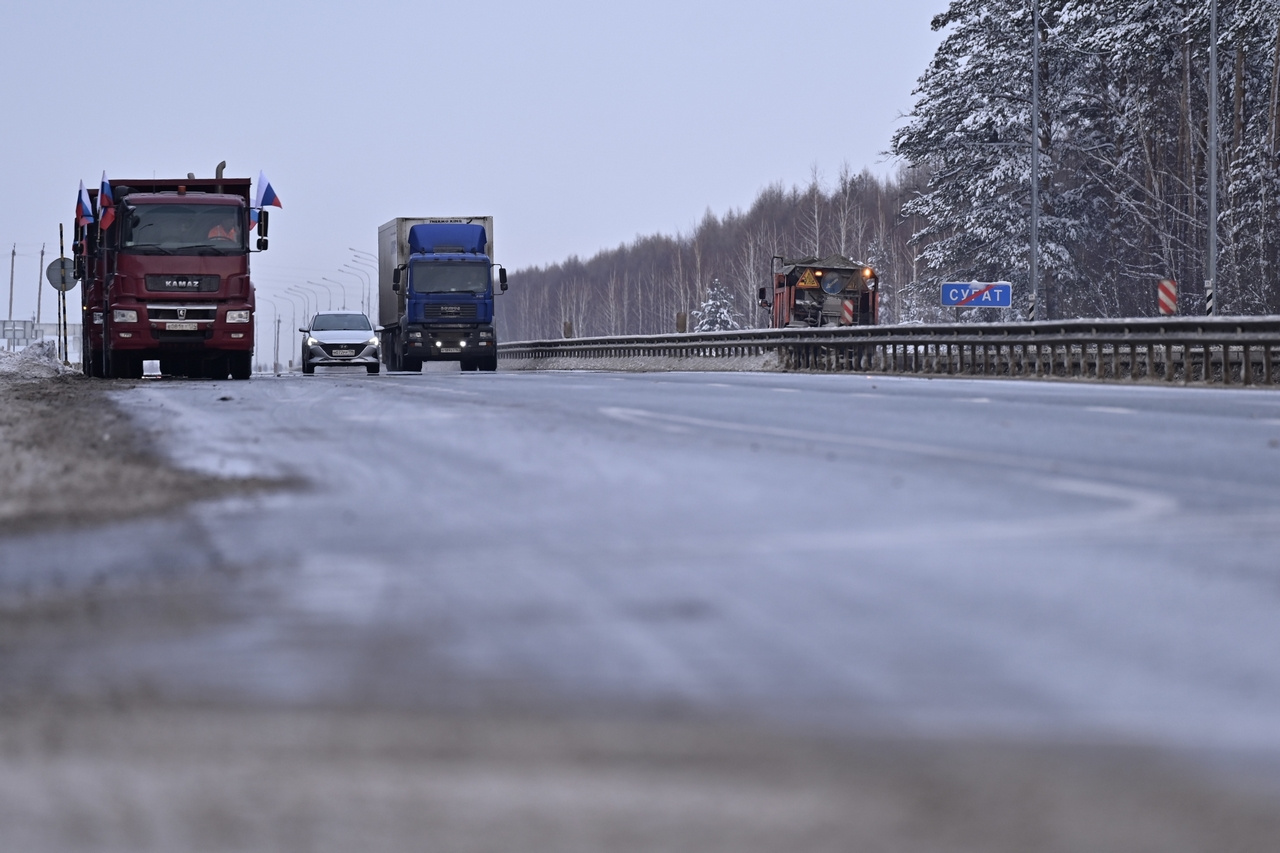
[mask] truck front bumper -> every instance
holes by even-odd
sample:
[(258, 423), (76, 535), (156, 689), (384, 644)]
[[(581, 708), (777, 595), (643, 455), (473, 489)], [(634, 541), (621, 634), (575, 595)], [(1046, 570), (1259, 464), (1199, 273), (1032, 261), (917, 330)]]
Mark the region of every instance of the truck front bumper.
[(406, 329), (405, 356), (426, 360), (459, 361), (470, 358), (488, 357), (495, 352), (496, 340), (492, 326), (484, 326), (464, 328), (456, 327), (438, 327), (415, 325)]

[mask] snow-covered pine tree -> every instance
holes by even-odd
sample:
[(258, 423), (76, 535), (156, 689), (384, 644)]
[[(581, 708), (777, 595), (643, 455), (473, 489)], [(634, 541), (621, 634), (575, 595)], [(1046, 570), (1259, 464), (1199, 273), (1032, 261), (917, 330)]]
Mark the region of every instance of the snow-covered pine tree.
[(742, 328), (741, 321), (734, 309), (732, 298), (727, 289), (721, 283), (717, 277), (709, 285), (705, 301), (700, 308), (691, 312), (696, 324), (692, 331), (696, 333), (737, 330)]
[[(932, 176), (928, 187), (904, 208), (904, 216), (920, 216), (926, 224), (914, 236), (926, 271), (921, 280), (1012, 280), (1016, 288), (1015, 305), (1025, 304), (1029, 251), (1031, 5), (1023, 0), (954, 0), (947, 11), (933, 18), (933, 29), (949, 31), (916, 88), (917, 103), (910, 120), (893, 138), (893, 151), (911, 163), (928, 167)], [(1063, 0), (1042, 0), (1040, 28), (1040, 265), (1043, 288), (1060, 296), (1090, 282), (1078, 248), (1089, 245), (1104, 226), (1097, 188), (1086, 181), (1072, 120), (1088, 113), (1080, 106), (1089, 99), (1082, 87), (1090, 59), (1073, 55), (1059, 37)]]

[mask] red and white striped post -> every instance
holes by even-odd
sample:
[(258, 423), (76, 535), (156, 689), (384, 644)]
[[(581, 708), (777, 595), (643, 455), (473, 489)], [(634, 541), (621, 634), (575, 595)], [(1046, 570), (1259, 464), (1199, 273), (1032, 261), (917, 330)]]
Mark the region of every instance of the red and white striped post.
[(1172, 315), (1177, 314), (1177, 285), (1175, 281), (1170, 279), (1165, 279), (1158, 282), (1157, 295), (1158, 307), (1162, 315)]
[(852, 325), (854, 321), (854, 304), (853, 300), (844, 300), (842, 305), (841, 322), (842, 325)]

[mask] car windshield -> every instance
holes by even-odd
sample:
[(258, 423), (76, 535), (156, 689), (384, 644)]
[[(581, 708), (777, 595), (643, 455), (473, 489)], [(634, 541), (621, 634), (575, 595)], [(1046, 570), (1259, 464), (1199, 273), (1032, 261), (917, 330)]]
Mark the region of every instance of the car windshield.
[(476, 293), (485, 293), (490, 285), (490, 267), (484, 263), (444, 263), (419, 261), (411, 265), (411, 281), (413, 290), (418, 293), (446, 293), (453, 292)]
[(144, 254), (239, 254), (246, 252), (243, 208), (231, 205), (195, 204), (152, 204), (127, 207), (122, 222), (121, 249), (127, 253)]
[(370, 323), (365, 315), (357, 313), (346, 313), (342, 314), (320, 314), (315, 316), (310, 331), (327, 331), (346, 330), (367, 331), (372, 329)]

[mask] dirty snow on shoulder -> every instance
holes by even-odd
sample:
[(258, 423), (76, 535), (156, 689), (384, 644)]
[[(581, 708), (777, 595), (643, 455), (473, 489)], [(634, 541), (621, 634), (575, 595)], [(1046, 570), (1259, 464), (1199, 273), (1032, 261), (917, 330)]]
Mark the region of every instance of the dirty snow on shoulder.
[(79, 372), (78, 368), (64, 366), (57, 355), (57, 342), (52, 340), (42, 340), (19, 351), (0, 351), (0, 376), (8, 379), (29, 380), (51, 378), (60, 375)]

